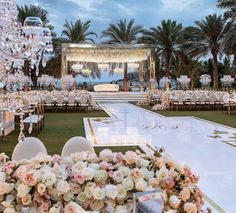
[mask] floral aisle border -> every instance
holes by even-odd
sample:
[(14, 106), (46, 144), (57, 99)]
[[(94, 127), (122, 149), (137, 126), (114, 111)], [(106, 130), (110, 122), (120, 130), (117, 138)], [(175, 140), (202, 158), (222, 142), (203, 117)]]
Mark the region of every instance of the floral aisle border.
[(1, 162), (0, 167), (0, 196), (1, 198), (0, 211), (5, 213), (28, 212), (33, 213), (40, 212), (59, 213), (63, 212), (68, 213), (80, 213), (89, 211), (108, 212), (132, 212), (133, 208), (133, 193), (151, 190), (161, 188), (163, 192), (164, 212), (201, 212), (204, 204), (203, 194), (197, 185), (199, 177), (193, 174), (189, 167), (180, 165), (161, 149), (157, 150), (151, 157), (138, 151), (135, 152), (129, 151), (124, 154), (120, 153), (113, 153), (111, 150), (105, 149), (100, 154), (98, 158), (95, 154), (91, 154), (84, 152), (74, 154), (68, 157), (63, 158), (57, 155), (51, 156), (38, 156), (31, 160), (23, 160), (18, 162), (8, 161), (3, 153), (0, 158)]

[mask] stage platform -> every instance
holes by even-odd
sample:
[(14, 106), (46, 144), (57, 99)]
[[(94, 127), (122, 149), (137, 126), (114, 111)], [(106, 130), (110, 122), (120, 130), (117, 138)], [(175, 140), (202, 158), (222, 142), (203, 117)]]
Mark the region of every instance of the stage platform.
[(141, 101), (145, 100), (146, 92), (91, 92), (91, 94), (93, 98), (96, 102), (134, 102)]

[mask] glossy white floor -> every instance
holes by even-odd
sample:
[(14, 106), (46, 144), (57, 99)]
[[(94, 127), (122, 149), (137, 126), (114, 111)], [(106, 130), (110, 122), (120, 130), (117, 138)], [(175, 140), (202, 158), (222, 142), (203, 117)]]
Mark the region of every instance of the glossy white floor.
[(112, 118), (100, 119), (85, 119), (86, 136), (96, 145), (120, 144), (149, 143), (154, 147), (159, 147), (164, 146), (169, 153), (178, 161), (184, 164), (188, 164), (193, 170), (201, 176), (200, 182), (200, 186), (206, 195), (208, 196), (226, 212), (232, 213), (236, 211), (236, 206), (235, 202), (236, 194), (236, 147), (226, 143), (236, 144), (236, 129), (226, 127), (191, 117), (177, 117), (167, 118), (127, 103), (104, 103), (102, 105)]

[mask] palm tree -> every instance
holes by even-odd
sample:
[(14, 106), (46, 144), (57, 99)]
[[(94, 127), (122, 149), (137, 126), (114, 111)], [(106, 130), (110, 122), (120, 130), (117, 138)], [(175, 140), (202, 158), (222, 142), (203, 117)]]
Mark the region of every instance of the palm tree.
[(225, 11), (224, 16), (228, 19), (236, 19), (236, 1), (234, 0), (218, 0), (218, 7), (226, 9), (226, 13)]
[(218, 56), (223, 47), (222, 43), (230, 27), (230, 23), (225, 22), (227, 21), (220, 15), (214, 14), (212, 15), (206, 16), (206, 18), (195, 22), (196, 26), (197, 27), (190, 27), (186, 28), (186, 34), (185, 32), (186, 41), (184, 45), (184, 47), (188, 49), (189, 54), (193, 55), (194, 56), (206, 56), (210, 52), (213, 58), (212, 60), (213, 70), (213, 79), (214, 89), (217, 90), (218, 88)]
[(183, 30), (182, 25), (177, 23), (176, 21), (168, 20), (163, 20), (162, 22), (161, 20), (161, 25), (156, 27), (151, 27), (150, 30), (145, 30), (143, 34), (142, 41), (143, 42), (147, 44), (155, 46), (157, 50), (159, 55), (163, 58), (164, 64), (164, 72), (166, 76), (169, 76), (169, 72), (171, 61), (172, 58), (178, 48), (178, 45), (181, 39), (182, 31)]
[(227, 32), (223, 42), (223, 46), (225, 54), (230, 56), (232, 55), (234, 59), (233, 60), (234, 73), (236, 74), (236, 38), (235, 40), (236, 36), (236, 24), (232, 25), (232, 26), (228, 32)]
[[(143, 28), (141, 25), (134, 25), (134, 19), (131, 19), (128, 23), (126, 19), (122, 19), (124, 20), (120, 20), (117, 24), (110, 24), (108, 28), (104, 31), (102, 33), (101, 38), (108, 37), (106, 38), (110, 38), (104, 43), (115, 44), (133, 44), (138, 42), (138, 35), (142, 32)], [(123, 81), (124, 87), (124, 91), (127, 91), (127, 78), (128, 64), (126, 63), (124, 63), (124, 83)]]
[(65, 39), (64, 40), (68, 42), (75, 43), (90, 42), (95, 43), (94, 38), (93, 40), (90, 36), (95, 35), (93, 36), (97, 37), (97, 34), (94, 32), (89, 30), (91, 22), (90, 20), (88, 21), (82, 22), (81, 20), (77, 20), (75, 23), (71, 22), (67, 22), (69, 21), (67, 19), (64, 25), (63, 24), (64, 29), (62, 32), (62, 36), (65, 35)]

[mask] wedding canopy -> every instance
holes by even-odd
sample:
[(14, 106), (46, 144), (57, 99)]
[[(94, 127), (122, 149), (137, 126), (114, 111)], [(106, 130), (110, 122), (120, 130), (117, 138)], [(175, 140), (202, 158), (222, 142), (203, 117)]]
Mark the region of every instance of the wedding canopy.
[[(72, 62), (95, 63), (100, 64), (111, 63), (139, 63), (145, 61), (150, 61), (150, 82), (155, 82), (155, 70), (154, 49), (143, 45), (137, 45), (101, 44), (97, 45), (93, 44), (70, 44), (64, 43), (66, 44), (62, 44), (62, 63), (61, 72), (62, 76), (67, 75), (68, 73), (68, 62)], [(140, 71), (143, 72), (142, 65)]]

